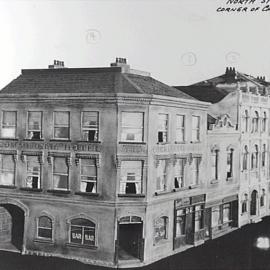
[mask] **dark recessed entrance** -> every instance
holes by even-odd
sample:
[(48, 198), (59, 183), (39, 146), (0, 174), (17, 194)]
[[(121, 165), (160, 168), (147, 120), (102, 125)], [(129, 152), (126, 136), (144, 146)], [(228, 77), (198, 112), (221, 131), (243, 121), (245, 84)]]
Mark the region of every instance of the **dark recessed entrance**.
[(143, 223), (140, 217), (132, 216), (131, 217), (127, 217), (121, 218), (119, 223), (118, 225), (118, 229), (119, 235), (118, 233), (119, 248), (118, 259), (121, 260), (143, 259), (143, 241), (142, 237)]
[(24, 211), (20, 208), (14, 205), (10, 204), (3, 204), (1, 205), (0, 206), (0, 249), (7, 250), (17, 250), (21, 251), (22, 249), (23, 244), (24, 224)]

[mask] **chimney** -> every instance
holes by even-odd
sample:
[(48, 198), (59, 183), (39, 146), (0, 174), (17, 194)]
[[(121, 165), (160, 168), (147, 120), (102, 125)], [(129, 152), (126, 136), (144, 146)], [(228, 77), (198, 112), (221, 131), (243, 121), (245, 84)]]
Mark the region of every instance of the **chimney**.
[(64, 61), (54, 60), (54, 61), (53, 65), (49, 65), (48, 68), (51, 69), (57, 69), (66, 68), (64, 65)]
[(125, 73), (129, 73), (130, 69), (130, 65), (127, 64), (127, 59), (125, 58), (121, 58), (117, 57), (115, 62), (110, 65), (112, 67), (120, 67), (122, 68), (122, 72)]

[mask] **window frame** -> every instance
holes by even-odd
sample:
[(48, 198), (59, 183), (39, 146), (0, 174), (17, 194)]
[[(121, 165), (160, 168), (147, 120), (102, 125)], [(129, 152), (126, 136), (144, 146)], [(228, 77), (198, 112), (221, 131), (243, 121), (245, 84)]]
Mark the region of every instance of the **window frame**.
[[(186, 133), (185, 135), (186, 125), (186, 115), (182, 114), (177, 114), (176, 116), (176, 143), (185, 143), (186, 139)], [(178, 123), (177, 119), (178, 117), (182, 117), (182, 122), (183, 122), (181, 127), (180, 128), (177, 124)], [(177, 135), (179, 131), (180, 129), (180, 134), (182, 134), (182, 138), (184, 139), (180, 140), (179, 141), (179, 137)]]
[[(186, 158), (182, 157), (178, 157), (180, 158), (176, 158), (174, 166), (174, 189), (180, 189), (185, 187), (186, 185), (185, 180), (185, 172)], [(176, 166), (179, 165), (180, 167), (180, 174), (177, 174), (176, 170)], [(177, 179), (175, 178), (180, 178), (181, 182)], [(178, 184), (178, 187), (176, 187), (176, 186), (176, 181)], [(180, 183), (181, 183), (180, 186), (179, 183)]]
[[(157, 143), (160, 144), (165, 144), (169, 142), (169, 114), (167, 113), (158, 113), (158, 119), (157, 136), (158, 134)], [(161, 116), (165, 116), (166, 117), (165, 122), (165, 129), (161, 129), (160, 126), (161, 125), (160, 122), (160, 118)], [(160, 141), (160, 134), (162, 134), (162, 141)], [(164, 140), (164, 134), (166, 134), (166, 139), (164, 142), (163, 138)]]
[[(16, 179), (17, 165), (15, 161), (15, 157), (14, 154), (8, 153), (0, 153), (0, 178), (3, 171), (4, 173), (6, 172), (10, 172), (8, 173), (12, 172), (13, 174), (13, 182), (10, 186), (10, 184), (6, 185), (7, 184), (0, 183), (1, 186), (8, 186), (15, 187), (16, 185)], [(2, 168), (3, 162), (3, 156), (11, 156), (11, 158), (13, 162), (14, 166), (14, 170), (13, 171), (5, 169)]]
[[(70, 170), (69, 166), (67, 162), (67, 158), (69, 157), (64, 156), (60, 156), (54, 155), (56, 156), (52, 156), (52, 189), (58, 191), (70, 191)], [(55, 160), (56, 158), (60, 158), (64, 159), (67, 167), (67, 175), (65, 174), (61, 174), (57, 173), (57, 175), (62, 175), (67, 176), (67, 188), (63, 189), (65, 188), (56, 188), (55, 186), (54, 177), (55, 173), (54, 172), (54, 168)]]
[[(169, 232), (168, 230), (169, 220), (168, 216), (163, 216), (165, 215), (158, 217), (154, 219), (153, 229), (154, 233), (154, 240), (153, 238), (154, 245), (161, 243), (169, 239), (168, 236)], [(162, 236), (157, 237), (156, 234), (156, 229), (160, 229), (160, 228), (164, 228), (165, 233), (163, 238)], [(159, 220), (163, 220), (164, 224), (162, 224), (162, 226), (157, 227)], [(158, 230), (160, 231), (162, 230)]]
[[(167, 181), (169, 180), (167, 179), (168, 173), (168, 159), (161, 159), (157, 160), (156, 173), (155, 191), (155, 193), (165, 192), (167, 191), (168, 185)], [(163, 185), (163, 188), (157, 189), (157, 180), (159, 175), (158, 174), (158, 169), (160, 165), (161, 167), (161, 163), (164, 163), (164, 169), (162, 174), (163, 178), (162, 177), (163, 181), (161, 181), (160, 186)]]
[[(97, 158), (86, 158), (80, 157), (80, 188), (80, 192), (88, 194), (97, 194), (98, 192), (98, 173)], [(82, 160), (92, 160), (94, 161), (94, 165), (85, 165), (88, 167), (95, 167), (96, 172), (96, 176), (89, 176), (95, 178), (95, 182), (94, 180), (82, 180), (82, 177), (90, 177), (86, 175), (82, 175)], [(81, 186), (82, 182), (86, 182), (95, 183), (94, 185), (95, 187), (95, 192), (91, 191), (92, 192), (84, 191), (82, 190)]]
[[(24, 155), (26, 160), (25, 159), (26, 167), (26, 177), (24, 181), (24, 186), (25, 188), (34, 189), (41, 189), (41, 183), (42, 171), (42, 167), (40, 161), (40, 157), (39, 155), (35, 155), (27, 154), (28, 155)], [(29, 187), (27, 185), (27, 179), (29, 176), (32, 177), (36, 176), (35, 174), (29, 175), (28, 172), (28, 159), (29, 155), (31, 157), (35, 157), (37, 158), (37, 162), (39, 165), (39, 171), (38, 180), (38, 184), (37, 188)]]
[[(71, 114), (70, 116), (70, 111), (53, 111), (53, 139), (56, 140), (64, 140), (62, 141), (70, 140), (70, 118)], [(63, 125), (63, 124), (56, 126), (55, 119), (55, 115), (58, 113), (67, 113), (68, 115), (68, 125)], [(55, 129), (58, 128), (62, 128), (60, 127), (67, 128), (68, 126), (68, 137), (64, 138), (55, 137)]]
[[(100, 134), (100, 112), (98, 111), (81, 111), (81, 138), (83, 141), (92, 142), (99, 142)], [(90, 125), (87, 127), (83, 125), (84, 113), (96, 113), (97, 115), (97, 124), (96, 129), (90, 127)], [(94, 140), (85, 140), (83, 135), (84, 131), (89, 131), (91, 130), (96, 130), (97, 136), (96, 134), (96, 139)]]
[[(3, 110), (1, 116), (2, 116), (1, 123), (1, 139), (16, 139), (17, 137), (17, 126), (18, 116), (17, 111), (11, 110), (12, 111), (7, 110)], [(4, 126), (4, 122), (3, 124), (4, 118), (4, 114), (6, 113), (14, 113), (15, 115), (15, 123), (13, 127), (13, 125), (5, 127)], [(7, 128), (10, 127), (14, 128), (14, 137), (3, 137), (3, 129), (6, 128)]]
[[(41, 215), (36, 218), (36, 238), (41, 241), (46, 241), (53, 242), (54, 240), (54, 219), (52, 217), (45, 213), (41, 213)], [(45, 227), (40, 227), (39, 224), (40, 218), (43, 218), (41, 217), (45, 217), (50, 220), (51, 224), (51, 228)], [(39, 234), (39, 230), (40, 228), (42, 229), (51, 230), (51, 238), (45, 237), (40, 236)]]
[[(227, 164), (226, 177), (227, 180), (229, 180), (234, 177), (233, 168), (234, 153), (234, 149), (233, 148), (229, 148), (231, 149), (228, 149), (227, 154), (227, 161), (226, 159)], [(229, 171), (228, 169), (228, 165), (230, 169)]]
[[(26, 138), (30, 140), (43, 140), (43, 111), (27, 111), (27, 121), (26, 126), (27, 124), (26, 131)], [(29, 119), (30, 119), (29, 117), (31, 113), (40, 113), (40, 130), (33, 130), (35, 129), (31, 130), (29, 127)], [(40, 132), (40, 137), (39, 139), (35, 139), (29, 138), (29, 132)]]
[[(192, 130), (191, 139), (192, 143), (196, 143), (200, 142), (201, 138), (201, 134), (200, 130), (201, 126), (201, 117), (198, 115), (192, 115), (192, 124), (191, 128)], [(194, 129), (193, 124), (193, 120), (196, 119), (198, 120), (198, 124)]]

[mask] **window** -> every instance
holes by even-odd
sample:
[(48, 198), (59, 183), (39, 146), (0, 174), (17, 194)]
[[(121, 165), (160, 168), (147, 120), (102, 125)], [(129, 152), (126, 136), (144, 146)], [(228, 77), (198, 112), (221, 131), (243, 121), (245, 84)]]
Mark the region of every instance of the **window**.
[(266, 128), (267, 118), (266, 112), (263, 113), (262, 126), (262, 132), (266, 132)]
[(183, 115), (177, 115), (176, 118), (176, 141), (179, 142), (184, 142), (185, 140), (185, 116)]
[(174, 169), (175, 176), (174, 177), (174, 188), (183, 188), (184, 186), (184, 172), (185, 164), (186, 160), (183, 158), (179, 158), (181, 159), (177, 159)]
[(220, 206), (215, 206), (213, 207), (212, 208), (212, 227), (215, 227), (221, 224), (222, 223), (221, 221), (221, 217)]
[(80, 167), (81, 173), (81, 177), (80, 175), (81, 180), (80, 189), (81, 192), (85, 192), (96, 193), (97, 191), (97, 171), (96, 160), (94, 159), (81, 159), (81, 164), (80, 162), (81, 168)]
[(254, 113), (254, 115), (252, 121), (252, 132), (258, 132), (259, 128), (259, 114), (256, 110)]
[(98, 112), (82, 112), (82, 130), (83, 140), (86, 141), (98, 141), (99, 131), (99, 123), (98, 118), (99, 120), (99, 116)]
[(154, 239), (155, 243), (157, 243), (162, 240), (165, 239), (167, 239), (167, 232), (168, 218), (164, 216), (155, 220), (154, 225), (154, 234), (155, 232)]
[(233, 149), (232, 150), (231, 148), (227, 154), (227, 179), (232, 178), (233, 176)]
[(1, 154), (0, 157), (0, 185), (5, 185), (9, 186), (14, 185), (15, 181), (15, 164), (13, 155), (11, 155)]
[(16, 112), (12, 111), (3, 111), (3, 113), (1, 135), (2, 138), (15, 138), (16, 136), (16, 119), (17, 117)]
[(160, 160), (158, 161), (159, 163), (157, 169), (156, 187), (156, 191), (165, 191), (167, 187), (167, 175), (166, 160)]
[(201, 158), (199, 157), (193, 157), (192, 166), (192, 177), (190, 182), (190, 186), (197, 185), (199, 184), (199, 170), (200, 162)]
[(54, 112), (54, 138), (57, 139), (69, 139), (69, 125), (70, 127), (69, 119), (70, 117), (69, 112)]
[(200, 117), (198, 116), (192, 116), (192, 142), (198, 142), (200, 139)]
[(204, 228), (204, 206), (202, 205), (196, 205), (198, 206), (194, 206), (195, 216), (195, 232), (196, 232)]
[(158, 143), (164, 143), (168, 142), (168, 114), (159, 114), (158, 117)]
[(243, 130), (246, 132), (248, 132), (248, 118), (249, 120), (248, 110), (245, 110), (244, 117), (243, 116), (244, 124)]
[(231, 221), (231, 203), (226, 203), (228, 204), (224, 204), (223, 207), (223, 223), (227, 223)]
[(54, 157), (53, 160), (53, 185), (54, 189), (64, 190), (68, 190), (69, 186), (68, 185), (68, 180), (69, 172), (65, 157)]
[(262, 167), (265, 167), (266, 165), (266, 144), (263, 144), (262, 154), (262, 158), (261, 163), (262, 163)]
[(265, 197), (266, 197), (265, 193), (265, 189), (262, 189), (262, 191), (260, 199), (260, 206), (263, 207), (265, 206)]
[(141, 194), (142, 192), (142, 161), (122, 161), (121, 164), (121, 169), (120, 190), (120, 194)]
[(39, 161), (38, 156), (26, 156), (27, 170), (27, 176), (26, 180), (25, 185), (27, 188), (32, 188), (36, 189), (40, 188), (40, 169), (41, 167)]
[(247, 212), (247, 208), (248, 196), (247, 194), (244, 194), (244, 197), (242, 203), (242, 214)]
[(96, 227), (94, 223), (87, 219), (82, 218), (79, 218), (71, 220), (70, 227), (70, 243), (72, 243), (80, 245), (95, 246), (95, 231)]
[(212, 151), (211, 160), (211, 169), (212, 179), (217, 180), (218, 180), (218, 162), (219, 150), (216, 149)]
[(176, 211), (176, 237), (178, 237), (182, 236), (186, 234), (185, 229), (186, 231), (186, 209), (180, 209)]
[(42, 138), (42, 112), (28, 112), (28, 131), (27, 138), (30, 139), (34, 140), (38, 140)]
[(38, 234), (38, 238), (51, 239), (52, 239), (52, 230), (53, 226), (52, 225), (52, 221), (49, 217), (45, 216), (42, 216), (38, 218), (38, 231), (37, 229)]
[(247, 170), (247, 168), (248, 164), (247, 166), (248, 160), (248, 148), (245, 144), (243, 155), (243, 162), (242, 167), (243, 165), (243, 170)]
[(143, 140), (143, 121), (144, 115), (143, 113), (127, 112), (122, 112), (122, 118), (121, 137), (121, 141), (134, 142), (142, 142)]
[(258, 145), (255, 145), (255, 151), (252, 153), (251, 158), (251, 169), (255, 169), (258, 168)]

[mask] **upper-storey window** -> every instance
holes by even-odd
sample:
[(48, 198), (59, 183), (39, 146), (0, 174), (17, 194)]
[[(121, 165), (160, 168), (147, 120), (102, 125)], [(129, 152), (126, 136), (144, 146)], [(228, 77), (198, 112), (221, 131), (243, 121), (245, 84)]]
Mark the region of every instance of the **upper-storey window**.
[(199, 173), (201, 158), (199, 157), (193, 157), (192, 166), (191, 164), (192, 168), (192, 176), (190, 180), (190, 186), (197, 185), (199, 184), (199, 175), (200, 171)]
[(46, 216), (42, 216), (38, 218), (37, 228), (37, 232), (38, 238), (48, 239), (52, 239), (52, 234), (53, 228), (52, 219)]
[(15, 138), (16, 136), (16, 123), (17, 113), (14, 111), (3, 111), (2, 120), (1, 137), (4, 138)]
[(57, 139), (69, 139), (70, 123), (70, 117), (69, 112), (54, 112), (54, 138)]
[(259, 128), (259, 114), (256, 110), (254, 113), (254, 115), (252, 121), (252, 132), (258, 132)]
[(157, 170), (156, 187), (156, 191), (165, 191), (167, 188), (167, 163), (165, 159), (163, 160), (159, 160)]
[(244, 122), (244, 125), (243, 130), (246, 132), (248, 132), (248, 121), (249, 123), (248, 118), (249, 120), (248, 110), (245, 110), (244, 117), (243, 116), (244, 120), (243, 118)]
[(262, 132), (266, 132), (267, 118), (266, 112), (263, 113), (262, 124)]
[(177, 188), (183, 188), (185, 184), (184, 181), (185, 181), (184, 176), (184, 171), (186, 159), (184, 158), (179, 158), (181, 159), (177, 159), (174, 170), (174, 187)]
[(158, 117), (158, 143), (163, 143), (168, 142), (168, 114), (159, 114)]
[(14, 160), (13, 155), (0, 154), (0, 185), (5, 185), (9, 186), (14, 185), (15, 179), (15, 164)]
[(218, 167), (219, 155), (219, 151), (218, 149), (214, 149), (212, 152), (211, 159), (211, 167), (212, 179), (217, 180), (218, 180)]
[(183, 115), (177, 115), (176, 118), (176, 142), (184, 142), (185, 140), (185, 116)]
[(142, 193), (142, 161), (122, 161), (121, 164), (121, 171), (120, 190), (120, 194), (138, 194)]
[(266, 144), (263, 144), (262, 151), (261, 163), (263, 168), (266, 166)]
[(257, 169), (258, 167), (258, 160), (259, 156), (258, 145), (255, 145), (254, 150), (254, 151), (251, 155), (251, 169)]
[(99, 120), (98, 122), (99, 117), (99, 113), (97, 112), (82, 112), (82, 130), (83, 140), (88, 141), (98, 141), (99, 131)]
[(247, 145), (244, 146), (243, 157), (243, 165), (242, 163), (243, 170), (247, 170), (248, 166), (248, 149)]
[(69, 176), (69, 169), (66, 162), (66, 158), (62, 157), (54, 157), (53, 160), (53, 188), (55, 189), (64, 190), (68, 190), (69, 188), (69, 184), (68, 180)]
[(81, 159), (81, 179), (80, 190), (81, 192), (85, 192), (96, 193), (97, 191), (97, 171), (96, 160), (94, 159)]
[(139, 112), (122, 112), (122, 116), (121, 137), (121, 141), (132, 142), (142, 142), (143, 140), (143, 119), (144, 114)]
[(28, 156), (26, 157), (27, 167), (27, 176), (25, 186), (29, 188), (36, 188), (36, 189), (40, 188), (40, 168), (41, 168), (38, 156)]
[(41, 139), (42, 137), (42, 112), (28, 112), (28, 133), (27, 135), (28, 139), (37, 140)]
[(233, 175), (233, 149), (230, 149), (227, 154), (227, 179), (231, 178)]
[(200, 117), (198, 116), (192, 116), (192, 142), (196, 142), (200, 141)]

